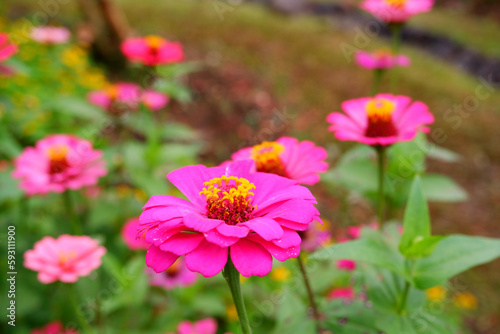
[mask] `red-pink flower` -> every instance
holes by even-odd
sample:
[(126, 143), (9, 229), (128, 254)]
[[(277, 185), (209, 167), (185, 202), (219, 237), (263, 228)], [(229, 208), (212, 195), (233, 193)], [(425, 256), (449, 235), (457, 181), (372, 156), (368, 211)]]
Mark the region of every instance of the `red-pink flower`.
[(79, 277), (87, 276), (101, 265), (101, 257), (106, 253), (106, 249), (99, 245), (97, 241), (87, 236), (60, 235), (57, 239), (48, 236), (35, 243), (34, 248), (24, 253), (24, 267), (38, 272), (38, 280), (42, 283), (46, 284), (58, 281), (66, 283), (76, 282)]
[(357, 264), (355, 261), (349, 260), (347, 260), (343, 259), (345, 260), (338, 260), (336, 263), (336, 267), (341, 270), (352, 271), (356, 269)]
[(99, 178), (107, 174), (105, 163), (102, 159), (103, 151), (93, 150), (91, 142), (79, 138), (71, 135), (58, 134), (48, 136), (36, 143), (35, 147), (27, 147), (15, 161), (15, 168), (11, 176), (21, 179), (20, 186), (28, 195), (43, 194), (50, 192), (61, 193), (68, 189), (76, 190), (87, 186), (91, 186), (97, 183)]
[(255, 162), (255, 170), (259, 172), (271, 173), (286, 177), (297, 181), (300, 183), (310, 185), (317, 183), (320, 179), (318, 174), (324, 172), (328, 169), (328, 163), (324, 161), (328, 155), (324, 148), (315, 146), (314, 142), (308, 141), (299, 142), (297, 139), (289, 137), (282, 137), (273, 142), (264, 142), (258, 145), (244, 148), (234, 153), (231, 157), (233, 161), (253, 159)]
[(9, 37), (7, 33), (0, 33), (0, 62), (3, 62), (7, 60), (18, 51), (18, 46), (9, 42)]
[(395, 55), (390, 52), (383, 50), (376, 51), (372, 53), (360, 50), (355, 55), (356, 64), (367, 69), (373, 70), (374, 69), (390, 69), (396, 66), (408, 67), (411, 63), (411, 60), (407, 56), (403, 55)]
[(62, 323), (58, 321), (52, 321), (41, 328), (33, 329), (30, 334), (78, 334), (79, 332), (75, 330), (69, 329), (65, 329)]
[(319, 213), (313, 205), (316, 201), (308, 189), (299, 185), (295, 181), (267, 173), (251, 172), (252, 161), (246, 160), (232, 163), (225, 167), (216, 167), (208, 168), (201, 165), (184, 167), (170, 173), (168, 178), (190, 201), (166, 195), (153, 196), (146, 204), (140, 217), (141, 225), (140, 234), (146, 232), (146, 240), (153, 243), (146, 254), (146, 264), (157, 272), (162, 272), (171, 266), (180, 255), (185, 255), (185, 263), (191, 271), (198, 272), (207, 277), (216, 275), (223, 269), (228, 259), (229, 247), (231, 259), (238, 271), (244, 276), (256, 275), (263, 276), (269, 273), (272, 267), (272, 255), (280, 261), (299, 256), (301, 239), (296, 231), (306, 230), (309, 223), (318, 218)]
[[(217, 330), (217, 323), (214, 319), (210, 318), (206, 318), (199, 321), (195, 322), (184, 321), (179, 324), (177, 330), (177, 334), (216, 334)], [(171, 334), (176, 334), (174, 333), (168, 333)], [(230, 333), (224, 333), (227, 334), (232, 334)]]
[(125, 56), (131, 61), (141, 63), (148, 66), (155, 66), (164, 64), (181, 62), (184, 58), (184, 52), (181, 44), (177, 42), (171, 42), (159, 36), (153, 35), (144, 37), (130, 38), (122, 43), (121, 49)]
[(146, 90), (142, 93), (141, 97), (142, 103), (149, 109), (153, 111), (159, 110), (166, 106), (167, 105), (169, 101), (169, 97), (166, 95), (162, 93), (152, 90)]
[(414, 15), (430, 11), (434, 4), (434, 0), (364, 0), (359, 7), (369, 12), (376, 17), (383, 21), (390, 23), (402, 23), (407, 21)]
[(33, 28), (31, 32), (31, 38), (35, 41), (39, 43), (52, 45), (56, 44), (60, 44), (67, 43), (70, 38), (71, 34), (69, 30), (64, 27), (43, 26), (39, 26)]
[(118, 83), (109, 85), (106, 89), (94, 91), (88, 94), (88, 98), (89, 102), (115, 115), (120, 115), (127, 111), (138, 109), (141, 101), (141, 91), (138, 85), (131, 83)]
[(122, 238), (126, 245), (132, 250), (148, 249), (151, 243), (147, 242), (144, 235), (137, 235), (138, 228), (140, 223), (138, 218), (133, 218), (128, 220), (125, 224), (122, 229)]
[(182, 258), (178, 258), (168, 269), (161, 273), (157, 273), (152, 269), (148, 267), (146, 271), (150, 279), (150, 284), (154, 286), (158, 286), (163, 288), (169, 290), (173, 289), (177, 287), (186, 287), (191, 285), (195, 283), (198, 278), (198, 274), (191, 271), (187, 268)]
[(434, 122), (434, 117), (429, 111), (427, 105), (419, 101), (411, 103), (410, 97), (400, 95), (396, 96), (388, 94), (380, 94), (373, 97), (368, 97), (350, 100), (346, 101), (342, 103), (342, 108), (346, 114), (335, 112), (328, 115), (327, 120), (331, 125), (328, 130), (333, 132), (336, 138), (343, 141), (355, 141), (369, 145), (390, 145), (398, 142), (409, 141), (415, 138), (418, 131), (426, 132), (430, 129), (424, 126)]
[(330, 299), (341, 299), (349, 301), (354, 299), (355, 297), (354, 289), (351, 287), (337, 287), (339, 288), (335, 288), (330, 291), (327, 298)]

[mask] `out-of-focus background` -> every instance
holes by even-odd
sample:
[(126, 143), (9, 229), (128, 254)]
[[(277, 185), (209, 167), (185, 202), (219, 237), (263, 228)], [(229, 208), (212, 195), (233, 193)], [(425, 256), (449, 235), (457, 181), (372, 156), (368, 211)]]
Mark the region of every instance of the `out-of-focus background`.
[[(352, 49), (372, 50), (391, 45), (385, 32), (375, 27), (373, 18), (357, 9), (357, 1), (302, 0), (170, 0), (116, 0), (112, 2), (101, 0), (3, 0), (0, 6), (3, 15), (23, 29), (26, 20), (66, 25), (75, 33), (80, 44), (89, 50), (98, 66), (111, 78), (118, 80), (127, 76), (126, 64), (114, 48), (123, 36), (157, 34), (183, 43), (188, 61), (198, 62), (198, 70), (186, 76), (185, 83), (192, 91), (192, 103), (172, 102), (169, 108), (169, 119), (186, 123), (198, 131), (203, 141), (198, 158), (205, 164), (214, 165), (230, 158), (231, 153), (239, 148), (288, 134), (312, 141), (327, 148), (333, 167), (339, 155), (353, 145), (336, 141), (326, 129), (326, 114), (340, 110), (341, 101), (367, 95), (371, 80), (366, 71), (353, 63)], [(434, 114), (437, 122), (431, 127), (442, 129), (439, 145), (457, 153), (450, 161), (429, 160), (427, 171), (446, 174), (456, 181), (468, 194), (468, 201), (453, 203), (431, 202), (434, 234), (460, 233), (500, 238), (500, 2), (493, 0), (441, 0), (430, 13), (416, 16), (405, 29), (402, 52), (411, 56), (412, 68), (400, 70), (400, 93), (425, 102)], [(479, 307), (467, 315), (466, 322), (473, 333), (496, 334), (500, 332), (500, 264), (498, 260), (460, 275), (455, 283), (464, 285), (477, 297)], [(319, 198), (319, 207), (323, 217), (335, 226), (340, 220), (367, 221), (372, 213), (367, 204), (355, 197), (347, 198), (351, 208), (346, 217), (339, 214), (342, 203), (329, 197), (329, 183), (324, 182), (314, 188)], [(40, 67), (50, 66), (49, 62), (41, 60)], [(397, 218), (402, 212), (396, 211), (392, 215)], [(104, 20), (101, 13), (111, 15)], [(29, 96), (30, 85), (24, 93)]]

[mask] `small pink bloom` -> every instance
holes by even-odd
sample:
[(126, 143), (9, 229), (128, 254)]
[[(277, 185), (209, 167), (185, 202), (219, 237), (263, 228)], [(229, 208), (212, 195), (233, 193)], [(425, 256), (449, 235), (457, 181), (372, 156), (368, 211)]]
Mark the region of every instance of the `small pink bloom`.
[(153, 196), (146, 204), (140, 217), (141, 225), (140, 235), (145, 232), (147, 241), (153, 243), (146, 254), (146, 264), (157, 272), (166, 271), (181, 255), (185, 255), (185, 263), (191, 271), (198, 272), (207, 277), (217, 275), (224, 267), (228, 259), (229, 247), (231, 259), (238, 271), (244, 276), (256, 275), (261, 276), (267, 275), (272, 269), (273, 256), (280, 261), (299, 256), (301, 239), (297, 232), (305, 230), (312, 221), (319, 219), (319, 213), (313, 205), (317, 202), (309, 190), (294, 181), (268, 173), (251, 172), (252, 161), (246, 160), (232, 163), (225, 167), (214, 167), (210, 168), (200, 165), (181, 168), (168, 174), (168, 178), (189, 200), (166, 195)]
[(72, 283), (77, 281), (79, 277), (87, 276), (101, 265), (101, 257), (106, 253), (106, 249), (98, 244), (97, 241), (87, 236), (60, 235), (56, 240), (52, 237), (45, 237), (35, 243), (34, 248), (24, 253), (24, 267), (38, 272), (38, 280), (42, 283), (46, 284), (58, 281), (66, 283)]
[(146, 271), (150, 278), (150, 284), (154, 286), (158, 286), (163, 288), (169, 290), (173, 289), (177, 287), (186, 287), (191, 285), (195, 283), (199, 275), (189, 270), (186, 266), (183, 259), (179, 258), (165, 271), (161, 273), (157, 273), (152, 269), (148, 267)]
[(98, 198), (100, 195), (102, 191), (101, 187), (100, 187), (96, 185), (92, 186), (86, 187), (85, 188), (83, 192), (84, 195), (89, 198)]
[(115, 115), (120, 115), (127, 111), (138, 109), (141, 98), (140, 88), (138, 85), (131, 83), (119, 83), (108, 86), (106, 89), (90, 92), (88, 96), (88, 101), (93, 104)]
[(141, 97), (142, 103), (149, 109), (153, 111), (159, 110), (166, 106), (167, 105), (169, 101), (169, 97), (166, 95), (162, 93), (156, 91), (150, 90), (146, 90), (142, 93)]
[(385, 51), (381, 50), (371, 53), (364, 51), (359, 50), (355, 55), (356, 64), (369, 70), (378, 69), (390, 69), (396, 66), (408, 67), (411, 63), (411, 60), (407, 56), (403, 55), (395, 55), (390, 52)]
[(339, 288), (335, 288), (330, 291), (327, 298), (330, 299), (341, 299), (349, 301), (354, 299), (355, 297), (354, 289), (351, 287), (337, 287)]
[(18, 51), (18, 46), (9, 42), (9, 37), (7, 33), (0, 33), (0, 62), (3, 62), (7, 60)]
[(357, 265), (355, 261), (349, 260), (338, 260), (336, 264), (336, 267), (341, 270), (351, 271), (355, 270)]
[(33, 329), (30, 334), (78, 334), (79, 332), (75, 330), (69, 329), (64, 329), (64, 327), (62, 323), (58, 321), (54, 321), (49, 323), (45, 326), (41, 328)]
[(255, 169), (259, 172), (271, 173), (286, 177), (297, 181), (300, 183), (310, 185), (317, 183), (320, 179), (318, 174), (325, 172), (328, 168), (328, 163), (324, 161), (327, 157), (327, 153), (325, 149), (317, 146), (311, 141), (305, 141), (299, 142), (297, 139), (289, 137), (282, 137), (274, 142), (264, 142), (258, 145), (244, 148), (234, 153), (231, 157), (233, 161), (253, 159), (255, 162)]
[(216, 334), (217, 330), (217, 322), (211, 318), (207, 318), (202, 320), (195, 322), (184, 321), (179, 324), (177, 329), (179, 334)]
[(390, 23), (402, 23), (407, 21), (414, 15), (430, 11), (434, 4), (434, 0), (365, 0), (361, 3), (360, 8), (369, 12), (376, 17), (385, 22)]
[(299, 232), (302, 238), (302, 242), (301, 247), (304, 251), (312, 252), (320, 248), (326, 247), (332, 243), (332, 238), (330, 230), (330, 224), (326, 222), (322, 224), (319, 222), (315, 222), (310, 224), (308, 229), (303, 232)]
[(141, 63), (147, 66), (155, 66), (164, 64), (181, 62), (184, 58), (184, 52), (181, 44), (177, 42), (171, 42), (159, 36), (151, 35), (150, 36), (134, 38), (129, 38), (122, 43), (121, 49), (125, 56), (131, 61)]
[(346, 101), (342, 103), (342, 108), (346, 114), (335, 112), (328, 115), (327, 120), (331, 125), (328, 130), (333, 132), (336, 138), (343, 141), (355, 141), (369, 145), (390, 145), (398, 142), (409, 141), (415, 138), (418, 131), (427, 132), (430, 130), (424, 125), (430, 124), (434, 122), (434, 117), (429, 111), (427, 105), (419, 101), (411, 103), (410, 97), (400, 95), (396, 96), (388, 94), (379, 94), (374, 97), (368, 97), (350, 100)]
[(122, 238), (125, 243), (131, 250), (148, 249), (151, 244), (144, 239), (144, 235), (138, 236), (138, 230), (140, 222), (139, 223), (139, 218), (132, 218), (126, 222), (122, 229)]
[(20, 186), (28, 195), (41, 194), (52, 192), (61, 193), (69, 189), (75, 190), (80, 189), (86, 186), (92, 186), (96, 184), (99, 178), (107, 174), (105, 163), (102, 159), (103, 152), (92, 149), (92, 143), (71, 135), (58, 134), (48, 136), (36, 143), (35, 147), (27, 147), (15, 161), (15, 168), (12, 174), (13, 177), (20, 179)]
[(63, 27), (41, 26), (38, 27), (34, 27), (31, 32), (31, 38), (35, 41), (39, 43), (52, 45), (57, 44), (62, 44), (67, 43), (71, 36), (70, 32), (67, 28)]

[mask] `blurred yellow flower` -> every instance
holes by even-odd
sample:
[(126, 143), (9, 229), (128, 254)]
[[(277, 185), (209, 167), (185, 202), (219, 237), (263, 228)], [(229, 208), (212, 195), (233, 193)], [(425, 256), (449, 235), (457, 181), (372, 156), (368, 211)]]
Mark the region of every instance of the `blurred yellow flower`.
[(271, 279), (277, 282), (286, 282), (291, 276), (291, 271), (287, 268), (283, 266), (279, 266), (272, 269), (271, 274)]
[(472, 293), (468, 292), (463, 292), (465, 293), (460, 293), (455, 296), (453, 301), (455, 306), (464, 309), (472, 310), (477, 308), (478, 307), (478, 303), (477, 299)]
[(116, 193), (118, 197), (123, 198), (124, 198), (131, 195), (132, 191), (132, 189), (127, 185), (121, 184), (123, 185), (118, 185), (116, 188)]
[(443, 286), (436, 286), (426, 290), (426, 295), (429, 300), (437, 302), (444, 300), (446, 296), (447, 291), (446, 290)]
[(238, 316), (236, 308), (234, 305), (229, 305), (226, 309), (226, 315), (229, 321), (234, 322), (238, 321)]
[(75, 46), (73, 45), (64, 50), (61, 55), (61, 59), (63, 64), (69, 67), (74, 68), (86, 64), (87, 60), (87, 52), (83, 49), (81, 47)]

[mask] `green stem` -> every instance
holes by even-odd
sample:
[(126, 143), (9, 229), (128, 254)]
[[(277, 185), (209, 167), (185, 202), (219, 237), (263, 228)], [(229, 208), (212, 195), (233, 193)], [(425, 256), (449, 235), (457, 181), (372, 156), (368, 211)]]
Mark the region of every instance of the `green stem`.
[(70, 191), (66, 190), (63, 194), (63, 196), (64, 204), (68, 220), (71, 222), (73, 229), (73, 233), (76, 235), (81, 235), (82, 233), (81, 227), (77, 216), (75, 213)]
[(73, 310), (80, 325), (83, 333), (94, 333), (94, 331), (81, 311), (80, 308), (78, 300), (78, 294), (77, 292), (75, 283), (71, 284), (69, 284), (69, 298), (71, 299), (71, 303), (73, 308)]
[(410, 284), (406, 281), (405, 280), (405, 285), (402, 297), (401, 298), (400, 303), (398, 307), (398, 313), (401, 314), (405, 311), (406, 305), (407, 300), (410, 288)]
[(385, 172), (385, 168), (386, 146), (376, 146), (378, 161), (378, 219), (378, 223), (382, 226), (385, 220), (385, 193), (384, 184)]
[(314, 294), (312, 290), (308, 276), (303, 262), (302, 255), (301, 253), (297, 258), (297, 260), (304, 282), (307, 292), (310, 304), (311, 307), (313, 312), (313, 316), (316, 322), (317, 331), (318, 333), (320, 332), (320, 328), (319, 323), (320, 316), (317, 305), (315, 301)]
[(375, 69), (374, 72), (374, 79), (373, 84), (370, 91), (370, 96), (375, 96), (379, 91), (383, 76), (385, 72), (385, 70), (383, 69)]
[[(392, 52), (394, 56), (397, 56), (400, 52), (401, 45), (402, 39), (403, 24), (399, 23), (394, 23), (389, 25), (389, 27), (392, 33)], [(391, 92), (395, 93), (398, 84), (399, 78), (399, 71), (397, 66), (393, 68), (391, 75)]]
[(250, 327), (248, 318), (245, 307), (240, 285), (240, 274), (235, 267), (229, 255), (228, 254), (228, 259), (223, 271), (223, 275), (227, 282), (229, 286), (233, 299), (236, 308), (243, 334), (252, 334), (252, 331)]

